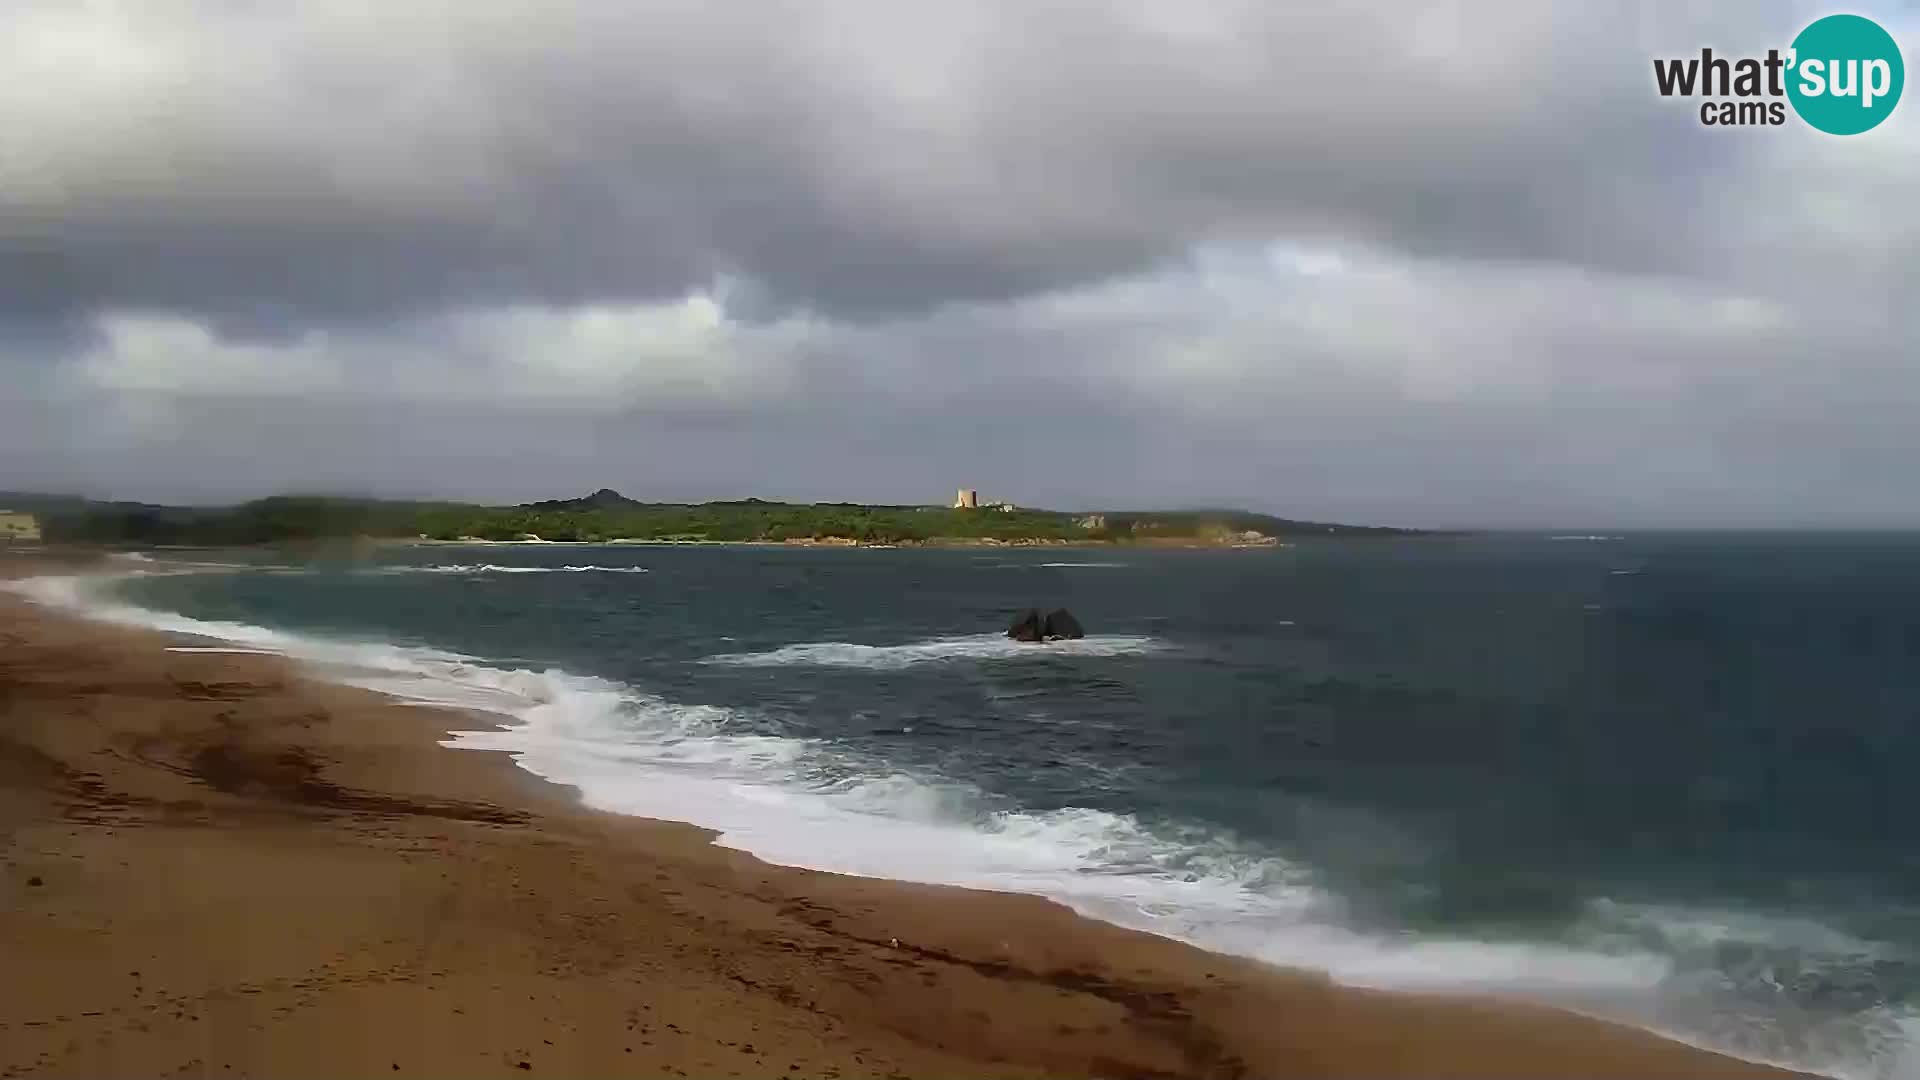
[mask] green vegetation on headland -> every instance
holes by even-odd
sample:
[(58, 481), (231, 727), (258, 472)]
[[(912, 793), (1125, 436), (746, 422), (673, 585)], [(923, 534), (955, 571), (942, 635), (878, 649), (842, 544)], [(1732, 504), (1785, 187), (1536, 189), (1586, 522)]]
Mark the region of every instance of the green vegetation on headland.
[(586, 542), (825, 542), (873, 544), (972, 543), (1038, 544), (1083, 542), (1256, 545), (1295, 535), (1384, 536), (1414, 534), (1407, 530), (1303, 522), (1239, 511), (1069, 513), (1046, 510), (840, 504), (793, 504), (755, 500), (693, 504), (641, 503), (604, 489), (585, 498), (504, 506), (297, 496), (267, 498), (230, 507), (208, 508), (93, 502), (55, 497), (13, 496), (23, 509), (41, 513), (46, 539), (56, 542), (152, 545), (238, 545), (363, 537), (393, 539)]

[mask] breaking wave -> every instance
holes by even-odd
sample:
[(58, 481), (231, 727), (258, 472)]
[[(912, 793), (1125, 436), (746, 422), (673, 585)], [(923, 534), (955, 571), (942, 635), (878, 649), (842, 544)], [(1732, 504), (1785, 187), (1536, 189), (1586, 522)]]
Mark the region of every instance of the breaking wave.
[(353, 573), (377, 576), (417, 574), (456, 575), (512, 574), (567, 573), (648, 573), (648, 568), (637, 566), (612, 566), (590, 565), (540, 566), (485, 564), (445, 564), (441, 565), (391, 565), (358, 569)]
[(704, 659), (705, 664), (744, 667), (810, 666), (891, 670), (919, 664), (968, 660), (1019, 660), (1055, 657), (1104, 657), (1149, 654), (1168, 650), (1166, 643), (1144, 636), (1106, 635), (1038, 644), (1015, 641), (1002, 634), (981, 634), (934, 639), (896, 645), (873, 645), (844, 642), (797, 643), (759, 652), (720, 654)]
[[(243, 623), (206, 620), (131, 605), (114, 598), (109, 577), (36, 578), (8, 586), (38, 601), (106, 621), (196, 637), (211, 643), (176, 648), (284, 654), (332, 679), (413, 702), (499, 715), (505, 727), (452, 733), (446, 746), (509, 752), (521, 768), (578, 789), (587, 804), (612, 812), (692, 822), (718, 831), (718, 842), (776, 863), (851, 874), (1042, 895), (1101, 920), (1276, 964), (1322, 970), (1344, 983), (1381, 988), (1526, 994), (1757, 1060), (1768, 1060), (1857, 1080), (1914, 1077), (1912, 1016), (1883, 1007), (1838, 1020), (1794, 1013), (1781, 982), (1808, 970), (1913, 963), (1896, 949), (1807, 920), (1701, 908), (1637, 905), (1595, 898), (1563, 940), (1483, 940), (1356, 926), (1344, 897), (1309, 865), (1217, 829), (1083, 807), (1041, 811), (1012, 806), (976, 787), (937, 775), (910, 774), (842, 745), (783, 735), (774, 721), (749, 711), (677, 703), (634, 686), (565, 671), (512, 669), (442, 650), (325, 638)], [(1092, 638), (1041, 648), (984, 635), (887, 646), (826, 642), (707, 658), (705, 664), (888, 667), (947, 660), (1055, 655), (1131, 655), (1164, 647), (1149, 637)]]

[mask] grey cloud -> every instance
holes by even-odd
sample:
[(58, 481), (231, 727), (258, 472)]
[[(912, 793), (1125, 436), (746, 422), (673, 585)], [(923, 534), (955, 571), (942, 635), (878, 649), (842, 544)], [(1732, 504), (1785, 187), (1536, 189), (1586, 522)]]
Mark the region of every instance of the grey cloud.
[[(702, 301), (599, 311), (496, 313), (267, 346), (222, 340), (189, 323), (133, 323), (109, 328), (106, 347), (62, 361), (57, 407), (97, 422), (44, 433), (65, 447), (61, 476), (193, 497), (315, 488), (526, 499), (604, 483), (650, 498), (766, 497), (930, 502), (962, 482), (1020, 502), (1064, 506), (1242, 503), (1308, 516), (1421, 525), (1764, 524), (1806, 519), (1881, 525), (1906, 519), (1902, 477), (1915, 454), (1905, 420), (1920, 397), (1920, 379), (1837, 318), (1673, 280), (1370, 253), (1220, 252), (1192, 271), (1152, 275), (1011, 304), (963, 306), (886, 322), (739, 323)], [(522, 343), (545, 346), (526, 369)], [(396, 362), (439, 341), (412, 366)]]
[(0, 100), (0, 489), (68, 486), (101, 495), (208, 500), (304, 489), (521, 500), (612, 486), (646, 498), (940, 499), (961, 483), (1016, 501), (1066, 507), (1240, 502), (1298, 516), (1422, 525), (1920, 524), (1903, 481), (1920, 462), (1911, 283), (1920, 278), (1920, 125), (1907, 107), (1872, 137), (1833, 141), (1800, 129), (1712, 133), (1651, 91), (1649, 56), (1776, 44), (1805, 18), (1786, 6), (1468, 4), (1347, 6), (1337, 17), (1270, 3), (624, 4), (601, 2), (413, 5), (375, 18), (342, 5), (260, 8), (201, 0), (82, 7), (36, 0), (0, 10), (0, 64), (37, 90)]
[[(418, 5), (376, 18), (324, 3), (265, 10), (177, 0), (144, 5), (21, 5), (0, 18), (0, 56), (37, 78), (40, 91), (0, 106), (0, 148), (27, 167), (0, 171), (0, 298), (16, 314), (126, 306), (192, 311), (244, 328), (387, 317), (427, 307), (528, 301), (567, 303), (667, 295), (727, 272), (756, 279), (786, 304), (852, 314), (918, 310), (947, 301), (1005, 299), (1142, 269), (1207, 240), (1276, 233), (1362, 239), (1419, 253), (1559, 261), (1622, 268), (1697, 270), (1714, 246), (1693, 206), (1752, 151), (1738, 141), (1709, 139), (1651, 97), (1642, 39), (1681, 39), (1689, 21), (1654, 3), (1621, 10), (1482, 3), (1421, 13), (1387, 2), (1327, 12), (1241, 0), (1210, 5), (1054, 3), (712, 5), (598, 2)], [(55, 51), (75, 33), (100, 41), (93, 68)]]

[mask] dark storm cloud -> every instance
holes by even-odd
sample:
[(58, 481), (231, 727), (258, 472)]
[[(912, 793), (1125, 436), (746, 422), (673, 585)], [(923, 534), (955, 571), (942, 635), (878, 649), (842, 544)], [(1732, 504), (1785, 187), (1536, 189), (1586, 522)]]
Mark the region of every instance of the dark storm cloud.
[(1562, 261), (1619, 268), (1696, 270), (1713, 252), (1694, 205), (1749, 149), (1672, 122), (1647, 91), (1641, 38), (1684, 37), (1685, 16), (1512, 3), (1414, 10), (1386, 1), (1330, 14), (1265, 3), (692, 4), (603, 2), (416, 5), (377, 17), (322, 3), (273, 9), (179, 0), (137, 5), (26, 4), (0, 16), (0, 56), (41, 90), (0, 105), (15, 169), (0, 184), (0, 302), (15, 314), (151, 306), (260, 326), (388, 317), (447, 304), (569, 303), (667, 296), (725, 272), (753, 278), (791, 305), (857, 315), (1019, 295), (1143, 269), (1205, 240), (1313, 232), (1429, 253)]

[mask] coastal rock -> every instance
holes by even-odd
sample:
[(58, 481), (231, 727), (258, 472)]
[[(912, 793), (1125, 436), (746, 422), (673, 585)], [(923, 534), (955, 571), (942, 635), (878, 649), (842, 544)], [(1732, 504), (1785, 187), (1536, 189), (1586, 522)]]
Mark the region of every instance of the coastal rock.
[(1062, 608), (1043, 615), (1038, 609), (1029, 609), (1016, 616), (1006, 632), (1006, 636), (1015, 640), (1027, 642), (1038, 642), (1085, 638), (1085, 632), (1078, 620), (1066, 609)]
[(1045, 618), (1038, 609), (1030, 609), (1015, 617), (1005, 635), (1014, 640), (1029, 642), (1041, 642), (1045, 636)]
[(1080, 639), (1085, 637), (1084, 629), (1078, 621), (1068, 610), (1061, 608), (1050, 612), (1045, 618), (1043, 624), (1043, 633), (1046, 640)]

